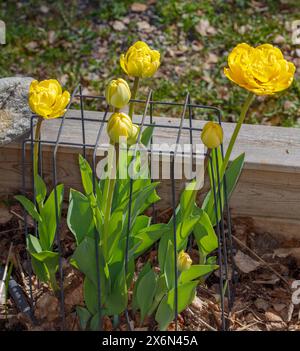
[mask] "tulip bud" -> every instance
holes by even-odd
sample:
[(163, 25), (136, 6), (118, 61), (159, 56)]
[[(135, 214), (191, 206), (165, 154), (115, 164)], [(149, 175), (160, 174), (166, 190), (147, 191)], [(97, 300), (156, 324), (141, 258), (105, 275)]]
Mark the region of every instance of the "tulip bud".
[(105, 95), (107, 103), (112, 106), (116, 108), (122, 108), (126, 105), (127, 105), (131, 97), (131, 94), (130, 89), (126, 81), (120, 78), (118, 78), (118, 79), (110, 81), (106, 88)]
[(110, 117), (107, 124), (107, 132), (109, 136), (112, 143), (119, 143), (119, 138), (122, 137), (127, 137), (127, 138), (131, 137), (132, 133), (132, 122), (129, 116), (124, 113), (113, 113)]
[(217, 123), (209, 121), (205, 125), (203, 129), (201, 134), (201, 138), (203, 143), (207, 148), (212, 149), (217, 148), (223, 141), (223, 131), (221, 126)]
[(192, 264), (192, 261), (190, 257), (187, 253), (182, 250), (178, 255), (177, 266), (178, 266), (178, 270), (182, 272), (183, 271), (189, 270)]
[(137, 141), (138, 136), (140, 128), (138, 125), (134, 124), (132, 126), (132, 131), (131, 136), (128, 138), (127, 143), (128, 141), (128, 145), (132, 145), (136, 143)]

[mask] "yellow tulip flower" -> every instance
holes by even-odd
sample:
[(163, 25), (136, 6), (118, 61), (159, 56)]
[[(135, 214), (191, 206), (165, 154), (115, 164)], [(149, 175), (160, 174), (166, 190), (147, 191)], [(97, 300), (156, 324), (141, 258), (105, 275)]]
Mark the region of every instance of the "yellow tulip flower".
[(118, 78), (118, 79), (110, 81), (106, 88), (105, 95), (107, 103), (112, 106), (116, 108), (122, 108), (126, 105), (127, 105), (131, 97), (131, 93), (128, 84), (124, 79)]
[(205, 124), (201, 134), (201, 138), (203, 143), (207, 148), (212, 149), (217, 148), (223, 141), (223, 131), (221, 126), (217, 123), (210, 121)]
[(125, 137), (130, 138), (132, 134), (132, 131), (133, 127), (132, 122), (130, 118), (127, 114), (118, 112), (119, 113), (113, 113), (110, 117), (107, 124), (107, 132), (109, 136), (112, 143), (119, 143), (119, 138), (121, 137)]
[(179, 271), (184, 271), (189, 270), (192, 264), (192, 260), (188, 254), (182, 250), (178, 255), (177, 266)]
[(58, 81), (54, 79), (50, 79), (39, 82), (36, 80), (32, 81), (29, 91), (29, 105), (32, 111), (42, 117), (46, 119), (51, 119), (59, 117), (64, 115), (67, 106), (70, 100), (70, 95), (68, 91), (62, 92), (62, 88)]
[(228, 60), (228, 67), (224, 68), (224, 74), (233, 82), (257, 95), (271, 95), (277, 92), (287, 89), (292, 83), (295, 71), (295, 67), (293, 63), (285, 60), (281, 51), (277, 48), (269, 44), (264, 44), (254, 48), (245, 43), (243, 43), (236, 46), (229, 55)]
[(122, 54), (120, 58), (120, 64), (124, 72), (129, 76), (141, 78), (152, 77), (160, 66), (160, 54), (157, 50), (152, 50), (147, 44), (141, 41), (138, 41), (127, 50), (126, 55)]

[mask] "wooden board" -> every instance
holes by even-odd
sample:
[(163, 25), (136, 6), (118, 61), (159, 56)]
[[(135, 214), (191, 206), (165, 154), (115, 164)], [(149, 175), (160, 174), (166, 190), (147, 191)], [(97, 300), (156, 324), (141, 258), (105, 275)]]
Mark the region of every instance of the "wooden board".
[[(242, 152), (246, 152), (246, 163), (239, 182), (230, 202), (233, 217), (253, 217), (259, 230), (281, 235), (288, 235), (300, 238), (300, 129), (251, 125), (243, 125), (232, 156), (233, 159)], [(22, 181), (21, 148), (22, 144), (20, 141), (0, 148), (0, 194), (19, 193), (21, 189)], [(58, 181), (75, 188), (81, 188), (78, 166), (78, 153), (82, 152), (82, 148), (74, 147), (59, 146), (57, 159)], [(73, 110), (69, 112), (61, 136), (61, 142), (71, 142), (82, 143), (81, 120), (68, 119), (71, 117), (79, 117), (81, 112)], [(103, 113), (86, 111), (84, 116), (94, 121), (85, 122), (86, 143), (93, 145), (103, 117)], [(47, 182), (51, 184), (53, 177), (52, 167), (53, 163), (53, 146), (43, 145), (43, 174)], [(175, 143), (177, 134), (176, 129), (156, 128), (154, 142), (171, 144)], [(53, 120), (43, 123), (42, 134), (42, 140), (55, 141), (61, 120)], [(170, 181), (162, 180), (159, 191), (162, 198), (160, 206), (165, 207), (170, 205)], [(174, 126), (179, 126), (179, 120), (174, 118), (160, 117), (154, 119), (157, 123)], [(234, 124), (224, 123), (223, 125), (225, 138), (224, 143), (225, 149), (234, 128)], [(182, 131), (181, 144), (189, 142), (189, 133), (186, 129)], [(195, 128), (202, 128), (204, 121), (194, 120), (193, 124)], [(196, 144), (200, 138), (200, 132), (193, 132), (193, 139)], [(30, 171), (30, 154), (27, 150), (27, 176)], [(104, 127), (101, 144), (108, 141)], [(30, 177), (27, 177), (26, 189), (31, 190)], [(178, 193), (184, 185), (182, 181), (177, 183)], [(93, 150), (88, 147), (87, 151), (89, 158)], [(188, 120), (184, 124), (188, 126)]]

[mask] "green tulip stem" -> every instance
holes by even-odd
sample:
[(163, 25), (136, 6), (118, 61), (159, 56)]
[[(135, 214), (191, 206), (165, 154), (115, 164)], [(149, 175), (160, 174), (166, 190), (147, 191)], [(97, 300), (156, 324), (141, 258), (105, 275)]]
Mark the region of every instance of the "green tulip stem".
[(43, 120), (43, 118), (42, 117), (38, 117), (38, 119), (35, 131), (35, 139), (33, 157), (33, 166), (34, 182), (37, 178), (38, 172), (39, 146), (40, 135), (41, 131), (41, 127)]
[(49, 274), (49, 279), (50, 285), (55, 294), (58, 296), (58, 294), (60, 290), (56, 280), (55, 271), (50, 271)]
[[(116, 180), (116, 174), (113, 174), (114, 168), (114, 163), (112, 158), (111, 164), (112, 165), (108, 164), (109, 170), (109, 179), (107, 183), (106, 182), (107, 186), (105, 186), (104, 195), (103, 200), (104, 198), (105, 204), (104, 218), (103, 231), (103, 247), (104, 257), (107, 261), (108, 259), (108, 244), (109, 228), (109, 224), (111, 212), (112, 203), (114, 191)], [(118, 157), (118, 151), (116, 146), (115, 145), (116, 165), (117, 167)]]
[(253, 101), (255, 97), (255, 95), (251, 92), (250, 91), (240, 113), (239, 119), (236, 125), (233, 133), (230, 140), (224, 159), (220, 172), (220, 179), (222, 179), (224, 175), (229, 162), (230, 157), (235, 143), (241, 127), (244, 121), (249, 108)]
[(113, 327), (116, 328), (117, 328), (120, 322), (119, 317), (119, 315), (114, 315), (113, 318)]
[[(139, 77), (135, 77), (133, 88), (131, 96), (131, 99), (135, 99), (136, 97), (137, 92), (139, 85)], [(131, 102), (129, 108), (129, 115), (131, 119), (133, 118), (134, 106), (134, 102)]]

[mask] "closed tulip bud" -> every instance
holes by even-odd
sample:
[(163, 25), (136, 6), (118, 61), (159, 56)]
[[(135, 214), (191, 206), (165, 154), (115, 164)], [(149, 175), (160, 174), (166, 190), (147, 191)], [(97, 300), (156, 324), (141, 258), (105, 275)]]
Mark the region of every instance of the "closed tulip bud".
[(152, 50), (147, 44), (141, 41), (138, 41), (128, 49), (126, 53), (121, 55), (120, 60), (120, 64), (123, 70), (128, 76), (142, 78), (148, 77), (152, 77), (160, 66), (160, 54), (157, 50)]
[(112, 106), (116, 108), (122, 108), (126, 105), (127, 105), (131, 97), (131, 93), (128, 84), (124, 79), (118, 78), (118, 79), (110, 81), (106, 88), (105, 95), (107, 103)]
[(205, 124), (201, 134), (201, 138), (203, 143), (207, 148), (212, 149), (217, 148), (223, 141), (223, 131), (221, 126), (217, 123), (210, 121)]
[(107, 132), (109, 136), (112, 143), (119, 143), (119, 138), (121, 137), (125, 137), (130, 138), (132, 134), (132, 122), (130, 118), (127, 114), (118, 112), (119, 113), (113, 113), (110, 117), (107, 124)]
[(50, 79), (39, 82), (36, 80), (32, 81), (30, 86), (29, 93), (29, 105), (32, 111), (42, 117), (46, 119), (51, 119), (63, 116), (66, 111), (66, 107), (70, 100), (70, 95), (68, 91), (62, 92), (62, 88), (58, 81), (54, 79)]
[(192, 261), (190, 257), (187, 253), (182, 250), (178, 255), (177, 265), (180, 272), (184, 271), (189, 270), (192, 264)]
[(131, 135), (128, 139), (127, 141), (129, 145), (132, 145), (136, 143), (137, 141), (138, 136), (140, 128), (138, 125), (134, 124), (132, 126), (132, 131)]

